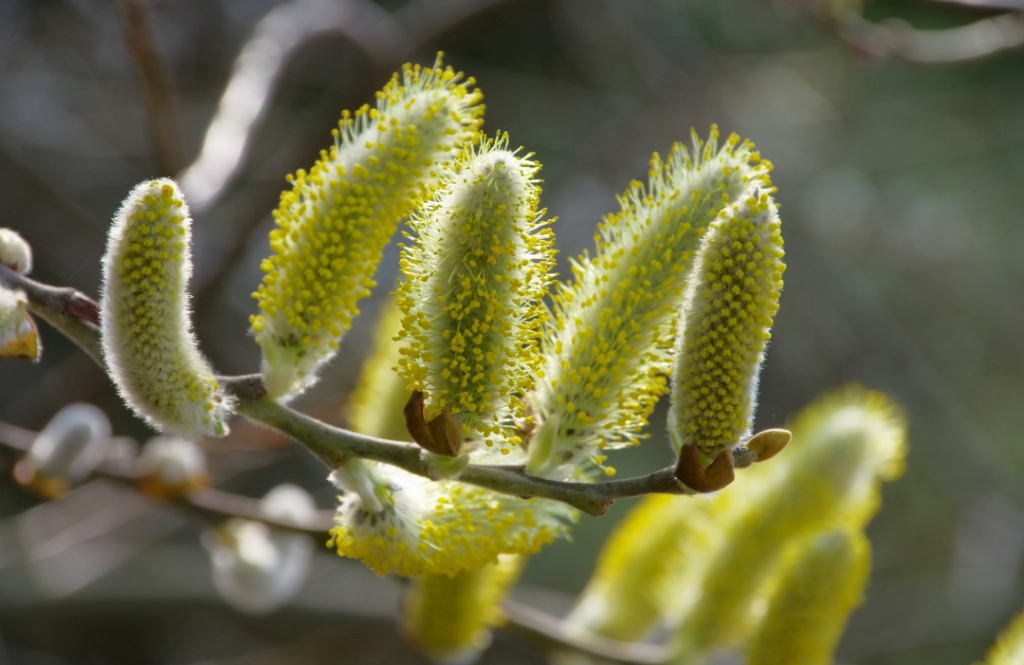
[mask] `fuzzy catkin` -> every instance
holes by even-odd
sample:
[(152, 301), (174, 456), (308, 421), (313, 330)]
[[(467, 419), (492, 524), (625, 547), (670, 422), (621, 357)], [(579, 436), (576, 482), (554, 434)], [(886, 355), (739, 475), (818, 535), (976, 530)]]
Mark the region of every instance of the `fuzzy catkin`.
[(404, 576), (449, 575), (477, 569), (495, 562), (500, 554), (532, 554), (556, 539), (567, 537), (578, 515), (576, 510), (562, 503), (549, 500), (511, 496), (450, 480), (435, 482), (386, 465), (380, 465), (359, 476), (348, 470), (333, 473), (332, 480), (345, 492), (337, 510), (329, 544), (343, 556), (360, 559), (381, 576), (392, 573)]
[(856, 529), (841, 528), (816, 537), (794, 554), (779, 577), (775, 591), (769, 601), (766, 613), (747, 645), (747, 665), (828, 665), (833, 662), (834, 652), (849, 614), (861, 602), (870, 567), (870, 546), (865, 536)]
[(449, 411), (466, 436), (484, 440), (489, 448), (496, 442), (505, 455), (519, 441), (514, 435), (500, 436), (510, 427), (512, 414), (521, 415), (521, 402), (515, 397), (532, 387), (531, 377), (538, 361), (536, 328), (541, 324), (541, 301), (547, 291), (553, 259), (553, 238), (537, 210), (539, 189), (535, 183), (536, 163), (507, 150), (507, 135), (465, 151), (443, 175), (435, 199), (425, 204), (409, 222), (416, 234), (415, 245), (404, 248), (400, 266), (406, 278), (397, 292), (397, 303), (405, 314), (400, 339), (406, 342), (397, 370), (409, 381), (409, 388), (424, 392), (426, 419), (431, 419), (443, 411)]
[(403, 604), (403, 629), (408, 638), (423, 651), (439, 662), (468, 662), (488, 646), (490, 642), (489, 628), (502, 622), (501, 600), (519, 576), (526, 558), (514, 555), (500, 555), (497, 562), (476, 570), (463, 572), (451, 577), (445, 575), (424, 577), (411, 580)]
[(293, 188), (281, 194), (280, 207), (273, 213), (278, 228), (270, 233), (271, 256), (260, 265), (266, 276), (254, 294), (261, 312), (249, 319), (263, 354), (263, 381), (271, 397), (282, 398), (296, 394), (315, 383), (317, 370), (334, 355), (340, 339), (358, 313), (357, 302), (369, 294), (377, 264), (398, 223), (421, 198), (430, 196), (439, 169), (475, 139), (483, 109), (480, 91), (470, 89), (473, 79), (460, 84), (460, 75), (442, 68), (440, 58), (432, 69), (407, 65), (378, 94), (376, 108), (362, 107), (353, 114), (344, 111), (332, 148), (325, 150), (309, 172), (301, 170), (288, 178)]
[(621, 522), (602, 548), (594, 573), (566, 621), (566, 629), (583, 639), (592, 634), (626, 642), (640, 641), (669, 616), (676, 614), (691, 601), (697, 590), (700, 572), (720, 537), (720, 528), (716, 521), (720, 516), (720, 502), (665, 495), (651, 495), (643, 499)]
[(106, 367), (124, 401), (138, 414), (159, 430), (186, 437), (223, 436), (228, 432), (226, 420), (230, 413), (230, 400), (220, 389), (209, 364), (199, 351), (191, 326), (187, 285), (191, 272), (191, 218), (176, 182), (166, 178), (141, 183), (132, 190), (113, 220), (103, 261), (103, 279), (100, 307), (100, 332)]
[(604, 450), (638, 444), (645, 435), (641, 433), (660, 396), (667, 392), (676, 322), (695, 251), (703, 233), (724, 207), (756, 190), (772, 191), (769, 172), (773, 166), (754, 151), (752, 144), (732, 134), (720, 148), (714, 126), (706, 143), (694, 134), (692, 151), (677, 143), (666, 161), (654, 155), (647, 186), (634, 181), (620, 199), (620, 211), (605, 218), (599, 229), (595, 256), (586, 252), (572, 264), (573, 282), (559, 285), (552, 317), (543, 330), (543, 363), (537, 373), (537, 386), (528, 397), (542, 427), (532, 440), (531, 471), (549, 477), (592, 478), (605, 461)]
[(880, 483), (901, 475), (905, 453), (906, 424), (899, 410), (883, 395), (853, 386), (823, 397), (803, 410), (792, 427), (793, 439), (784, 454), (763, 465), (745, 472), (744, 483), (753, 482), (748, 496), (725, 521), (721, 547), (717, 549), (700, 582), (700, 599), (683, 615), (677, 636), (678, 662), (698, 657), (713, 646), (733, 644), (748, 631), (751, 603), (758, 597), (787, 548), (793, 543), (842, 523), (861, 529), (879, 507)]
[(779, 220), (776, 207), (768, 192), (755, 192), (752, 196), (725, 209), (710, 225), (702, 240), (679, 319), (669, 429), (676, 446), (692, 445), (708, 463), (722, 450), (736, 445), (749, 436), (760, 370), (783, 283), (781, 276), (785, 269)]

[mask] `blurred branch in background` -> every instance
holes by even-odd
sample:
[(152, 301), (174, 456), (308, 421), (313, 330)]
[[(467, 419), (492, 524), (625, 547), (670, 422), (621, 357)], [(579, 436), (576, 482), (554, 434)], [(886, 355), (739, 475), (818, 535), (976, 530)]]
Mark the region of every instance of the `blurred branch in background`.
[(950, 4), (969, 8), (989, 11), (993, 10), (1024, 11), (1024, 0), (917, 0), (920, 2), (927, 3)]
[(861, 13), (862, 8), (859, 2), (826, 0), (807, 3), (808, 9), (837, 35), (864, 56), (871, 58), (891, 57), (922, 64), (945, 64), (979, 59), (1024, 44), (1024, 4), (1013, 0), (925, 0), (930, 2), (960, 6), (987, 11), (1010, 11), (996, 16), (979, 19), (966, 25), (947, 29), (924, 30), (916, 28), (906, 21), (892, 17), (879, 23), (867, 20)]
[[(261, 508), (259, 500), (212, 488), (204, 488), (174, 499), (174, 503), (182, 508), (210, 519), (218, 521), (235, 517), (262, 522), (268, 525), (291, 531), (298, 531), (324, 537), (333, 524), (333, 511), (323, 510), (312, 520), (307, 523), (299, 523), (272, 517)], [(140, 477), (134, 459), (107, 458), (93, 472), (90, 478), (107, 480), (128, 487), (137, 487)], [(37, 433), (0, 421), (0, 454), (10, 458), (17, 458), (26, 453), (36, 438)]]
[(246, 154), (252, 134), (266, 111), (275, 89), (294, 54), (313, 39), (330, 35), (342, 36), (355, 45), (368, 57), (374, 69), (382, 68), (400, 41), (399, 30), (387, 13), (369, 0), (347, 0), (336, 2), (321, 0), (294, 0), (275, 9), (259, 22), (235, 62), (231, 76), (208, 128), (198, 157), (178, 175), (181, 184), (187, 194), (194, 214), (200, 216), (231, 182)]
[[(259, 22), (235, 62), (231, 76), (207, 130), (198, 157), (177, 176), (189, 199), (193, 215), (201, 217), (230, 186), (243, 164), (253, 136), (266, 112), (289, 63), (299, 51), (316, 39), (339, 36), (352, 44), (366, 57), (371, 71), (369, 87), (362, 92), (364, 96), (377, 87), (380, 78), (397, 67), (408, 56), (474, 15), (510, 0), (415, 0), (391, 15), (369, 0), (293, 0), (276, 8)], [(205, 280), (198, 284), (195, 294), (198, 310), (220, 289), (224, 280), (244, 257), (247, 239), (267, 215), (262, 211), (240, 223), (231, 246)]]
[(161, 174), (172, 175), (178, 172), (184, 164), (182, 153), (182, 140), (176, 102), (171, 82), (150, 27), (146, 8), (137, 0), (115, 0), (125, 25), (125, 42), (140, 74), (155, 152), (159, 163)]

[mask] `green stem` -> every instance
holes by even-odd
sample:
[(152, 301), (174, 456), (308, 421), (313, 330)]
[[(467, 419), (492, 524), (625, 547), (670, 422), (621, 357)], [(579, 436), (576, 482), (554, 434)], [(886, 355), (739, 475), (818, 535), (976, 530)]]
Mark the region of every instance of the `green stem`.
[[(385, 440), (330, 426), (284, 406), (268, 397), (258, 374), (238, 377), (219, 377), (222, 388), (236, 399), (235, 410), (247, 418), (282, 432), (306, 447), (330, 468), (335, 469), (349, 458), (369, 459), (398, 467), (419, 476), (430, 477), (424, 450), (413, 444)], [(507, 494), (561, 501), (589, 515), (603, 515), (616, 499), (655, 493), (683, 494), (672, 466), (641, 477), (598, 483), (564, 482), (533, 476), (521, 465), (470, 464), (458, 477), (459, 481)], [(29, 308), (78, 345), (101, 366), (105, 366), (99, 340), (98, 311), (95, 301), (71, 288), (58, 288), (39, 283), (0, 266), (0, 284), (23, 291), (29, 300)]]

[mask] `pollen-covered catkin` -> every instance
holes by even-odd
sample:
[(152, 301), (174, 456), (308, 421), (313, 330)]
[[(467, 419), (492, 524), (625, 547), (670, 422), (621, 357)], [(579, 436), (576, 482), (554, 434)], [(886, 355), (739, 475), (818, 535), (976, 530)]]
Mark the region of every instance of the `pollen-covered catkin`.
[(424, 392), (427, 421), (444, 411), (450, 412), (465, 436), (485, 441), (488, 448), (497, 443), (506, 455), (518, 440), (514, 435), (500, 436), (512, 426), (511, 415), (521, 415), (521, 402), (514, 398), (532, 388), (531, 376), (539, 360), (536, 342), (542, 313), (541, 302), (547, 290), (553, 259), (553, 237), (537, 210), (539, 190), (534, 179), (538, 164), (507, 150), (507, 135), (466, 150), (444, 174), (435, 198), (424, 205), (410, 221), (416, 234), (415, 245), (404, 249), (400, 265), (406, 278), (397, 292), (397, 303), (405, 314), (400, 338), (407, 343), (397, 369), (409, 382), (409, 388)]
[(401, 345), (396, 338), (401, 329), (402, 311), (391, 301), (384, 305), (374, 332), (375, 343), (370, 355), (364, 360), (356, 386), (348, 401), (346, 408), (346, 417), (348, 428), (362, 434), (391, 440), (410, 441), (410, 436), (402, 415), (410, 394), (406, 387), (406, 381), (392, 369), (401, 358), (400, 351)]
[(782, 274), (785, 269), (779, 220), (775, 204), (767, 192), (757, 193), (725, 209), (709, 227), (702, 240), (679, 319), (669, 429), (676, 446), (692, 445), (707, 464), (722, 450), (734, 446), (748, 435), (755, 405), (759, 373), (782, 286)]
[(226, 434), (230, 401), (220, 390), (211, 368), (199, 350), (191, 328), (187, 284), (191, 271), (191, 218), (177, 184), (169, 178), (142, 182), (133, 189), (116, 215), (109, 233), (107, 250), (103, 260), (103, 280), (100, 308), (101, 338), (106, 366), (123, 399), (132, 409), (159, 430), (187, 437)]
[(565, 623), (567, 630), (583, 639), (597, 635), (625, 642), (639, 641), (669, 617), (678, 614), (695, 596), (699, 587), (699, 576), (721, 535), (720, 524), (721, 496), (715, 502), (668, 495), (651, 495), (643, 499), (621, 522), (601, 550), (595, 571)]
[(578, 514), (574, 509), (560, 502), (507, 495), (449, 480), (435, 482), (387, 465), (375, 465), (359, 475), (341, 467), (331, 478), (345, 492), (336, 513), (329, 544), (343, 556), (360, 559), (381, 576), (392, 572), (401, 576), (452, 575), (496, 562), (500, 554), (534, 554), (543, 546), (567, 535)]
[(606, 458), (604, 450), (638, 444), (656, 401), (668, 390), (667, 377), (671, 369), (675, 324), (695, 251), (703, 233), (725, 206), (751, 196), (755, 189), (773, 192), (769, 175), (772, 165), (753, 150), (753, 145), (732, 134), (720, 148), (717, 128), (713, 127), (707, 143), (693, 135), (693, 152), (677, 143), (666, 161), (653, 156), (647, 187), (635, 181), (620, 199), (621, 210), (605, 218), (599, 229), (595, 256), (584, 253), (572, 266), (574, 281), (557, 289), (553, 317), (544, 328), (543, 363), (537, 374), (537, 387), (528, 397), (542, 427), (531, 443), (530, 472), (550, 477), (592, 477)]
[(677, 644), (680, 662), (687, 658), (697, 658), (712, 646), (733, 644), (748, 631), (751, 606), (789, 545), (841, 523), (860, 529), (878, 509), (881, 482), (900, 476), (905, 453), (906, 424), (898, 410), (885, 396), (853, 386), (826, 396), (803, 410), (792, 428), (793, 438), (784, 455), (744, 472), (744, 485), (752, 484), (749, 495), (725, 521), (722, 542), (700, 582), (700, 599), (683, 614)]
[(500, 555), (497, 562), (479, 569), (460, 573), (454, 576), (440, 575), (411, 579), (403, 603), (403, 631), (413, 643), (438, 663), (461, 663), (470, 662), (490, 644), (490, 628), (502, 622), (501, 600), (518, 577), (525, 563), (525, 557), (514, 555)]
[(861, 601), (870, 566), (870, 546), (865, 536), (857, 529), (841, 528), (816, 537), (803, 547), (796, 550), (780, 575), (764, 616), (747, 646), (747, 665), (828, 665), (833, 662), (834, 652), (849, 614)]
[(304, 169), (289, 177), (293, 189), (282, 193), (279, 209), (273, 213), (278, 228), (270, 233), (271, 256), (263, 261), (264, 280), (253, 295), (261, 312), (249, 319), (262, 350), (264, 383), (271, 396), (282, 399), (313, 385), (319, 367), (330, 359), (358, 311), (357, 302), (370, 293), (377, 264), (398, 223), (421, 197), (430, 195), (439, 169), (475, 139), (483, 110), (480, 91), (471, 89), (473, 79), (460, 83), (460, 75), (442, 68), (440, 58), (433, 68), (406, 65), (377, 95), (377, 108), (362, 107), (353, 114), (344, 112), (333, 146), (322, 154), (308, 174)]

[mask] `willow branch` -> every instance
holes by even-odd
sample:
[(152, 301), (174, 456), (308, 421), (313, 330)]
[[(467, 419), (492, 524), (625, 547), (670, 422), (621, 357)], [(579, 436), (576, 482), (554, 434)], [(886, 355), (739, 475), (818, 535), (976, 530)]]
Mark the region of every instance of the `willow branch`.
[(944, 4), (955, 5), (966, 8), (984, 11), (1024, 11), (1024, 0), (918, 0), (921, 2), (939, 4)]
[(162, 174), (173, 176), (183, 165), (180, 129), (172, 88), (166, 68), (159, 54), (149, 23), (145, 7), (137, 0), (115, 0), (124, 20), (126, 44), (141, 78), (151, 131)]
[[(348, 457), (362, 458), (396, 466), (416, 475), (430, 478), (425, 451), (416, 445), (371, 437), (331, 426), (295, 411), (267, 397), (259, 375), (219, 378), (222, 388), (236, 399), (236, 411), (250, 420), (273, 428), (303, 445), (330, 468), (336, 468)], [(506, 494), (560, 501), (591, 515), (603, 515), (616, 499), (655, 493), (683, 494), (672, 466), (641, 477), (596, 483), (562, 482), (533, 476), (517, 465), (470, 464), (457, 478), (463, 482)], [(73, 289), (45, 285), (0, 266), (0, 284), (25, 292), (31, 309), (85, 350), (100, 366), (104, 366), (97, 328), (98, 308), (95, 301)]]
[[(333, 524), (333, 512), (328, 510), (321, 510), (311, 519), (301, 522), (277, 519), (267, 514), (259, 500), (211, 488), (194, 491), (171, 501), (178, 506), (217, 521), (233, 518), (240, 518), (262, 522), (277, 528), (306, 533), (321, 537), (327, 533)], [(26, 453), (36, 437), (36, 433), (5, 422), (0, 422), (0, 454), (17, 457)], [(121, 485), (137, 489), (139, 476), (131, 460), (107, 460), (99, 465), (89, 477), (109, 480)]]
[(293, 0), (276, 8), (261, 19), (236, 59), (231, 76), (208, 128), (198, 157), (178, 177), (188, 196), (193, 214), (198, 216), (216, 200), (231, 182), (244, 160), (253, 133), (268, 109), (273, 95), (290, 60), (300, 49), (315, 38), (330, 35), (342, 36), (368, 56), (376, 70), (397, 47), (401, 40), (399, 31), (385, 11), (369, 0), (341, 0), (334, 2), (319, 0)]
[(668, 662), (671, 652), (667, 645), (621, 642), (598, 635), (576, 636), (566, 631), (562, 620), (545, 612), (511, 600), (505, 600), (501, 606), (507, 621), (505, 629), (545, 650), (563, 651), (569, 649), (605, 660), (630, 665), (661, 665)]
[(98, 305), (94, 300), (74, 289), (67, 287), (55, 287), (43, 284), (19, 274), (0, 264), (0, 284), (10, 289), (19, 290), (25, 293), (29, 304), (29, 310), (43, 319), (85, 351), (101, 368), (105, 367), (99, 340), (98, 318)]
[(881, 23), (874, 23), (865, 19), (856, 11), (836, 18), (818, 15), (821, 19), (831, 26), (836, 34), (859, 52), (872, 58), (895, 57), (921, 64), (945, 64), (974, 60), (1024, 45), (1024, 12), (1009, 13), (979, 20), (960, 27), (938, 30), (919, 30), (902, 21), (891, 19)]
[[(417, 445), (375, 438), (331, 426), (304, 415), (278, 403), (266, 396), (259, 374), (239, 377), (224, 377), (219, 379), (222, 388), (236, 399), (235, 410), (249, 419), (276, 429), (302, 444), (330, 468), (336, 468), (349, 457), (373, 460), (401, 468), (413, 474), (429, 478), (426, 452)], [(672, 466), (642, 477), (597, 483), (562, 482), (529, 475), (521, 465), (471, 464), (458, 477), (459, 481), (507, 494), (560, 501), (591, 515), (603, 515), (616, 499), (655, 493), (681, 494)]]

